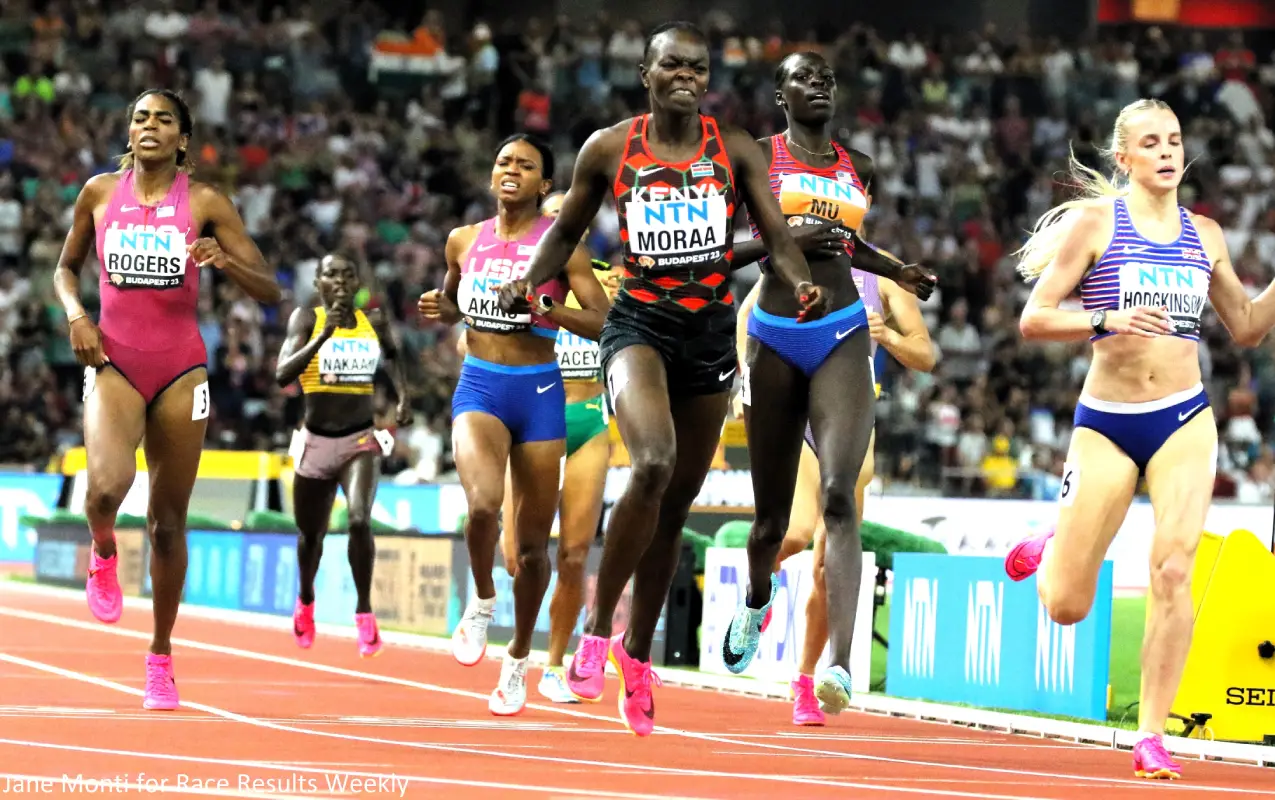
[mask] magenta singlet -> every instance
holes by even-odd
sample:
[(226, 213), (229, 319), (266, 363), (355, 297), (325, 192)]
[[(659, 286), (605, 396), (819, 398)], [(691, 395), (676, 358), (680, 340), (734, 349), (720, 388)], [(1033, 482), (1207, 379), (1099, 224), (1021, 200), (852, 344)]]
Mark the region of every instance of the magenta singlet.
[[(551, 217), (541, 217), (527, 234), (513, 242), (496, 237), (494, 218), (484, 221), (461, 266), (461, 279), (458, 291), (458, 303), (466, 324), (477, 331), (502, 334), (530, 332), (536, 335), (556, 339), (559, 325), (536, 314), (506, 314), (498, 306), (496, 289), (502, 284), (523, 278), (529, 269), (531, 257), (540, 239), (554, 221)], [(557, 303), (564, 303), (570, 287), (565, 275), (559, 275), (533, 290), (536, 296), (547, 294)]]
[(186, 373), (206, 365), (206, 349), (197, 324), (197, 306), (199, 291), (199, 269), (187, 253), (187, 247), (199, 238), (190, 204), (190, 181), (188, 175), (179, 171), (164, 199), (154, 206), (142, 206), (134, 196), (134, 172), (126, 169), (115, 186), (97, 230), (97, 251), (100, 262), (101, 328), (105, 355), (110, 362), (150, 404), (162, 391)]

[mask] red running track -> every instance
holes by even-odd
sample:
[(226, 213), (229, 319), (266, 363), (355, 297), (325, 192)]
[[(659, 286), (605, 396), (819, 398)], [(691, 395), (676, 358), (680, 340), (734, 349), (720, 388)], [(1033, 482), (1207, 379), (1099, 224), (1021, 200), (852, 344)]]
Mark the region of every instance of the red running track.
[(494, 659), (466, 669), (444, 654), (389, 645), (376, 660), (359, 659), (352, 639), (320, 637), (311, 651), (298, 651), (289, 633), (186, 616), (178, 621), (173, 658), (184, 708), (176, 712), (146, 712), (139, 705), (151, 615), (130, 605), (114, 627), (94, 622), (80, 595), (50, 595), (0, 583), (0, 795), (22, 789), (47, 796), (72, 796), (91, 789), (110, 794), (176, 793), (238, 797), (491, 797), (741, 798), (950, 797), (1004, 798), (1149, 797), (1156, 791), (1175, 797), (1275, 796), (1272, 770), (1217, 762), (1186, 762), (1184, 780), (1168, 783), (1135, 779), (1129, 752), (874, 715), (845, 714), (822, 729), (793, 729), (787, 703), (691, 689), (656, 689), (658, 734), (637, 740), (617, 721), (613, 679), (601, 705), (556, 706), (534, 702), (538, 672), (532, 669), (532, 704), (516, 719), (495, 719), (485, 706), (500, 667)]

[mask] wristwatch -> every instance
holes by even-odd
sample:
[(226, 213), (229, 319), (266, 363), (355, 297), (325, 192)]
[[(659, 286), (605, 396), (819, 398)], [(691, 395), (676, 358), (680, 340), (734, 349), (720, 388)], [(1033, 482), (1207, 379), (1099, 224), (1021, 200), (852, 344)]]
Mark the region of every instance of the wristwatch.
[(538, 298), (538, 302), (543, 309), (545, 314), (549, 313), (553, 309), (555, 302), (552, 296), (548, 294), (541, 294)]
[(1105, 327), (1105, 322), (1107, 314), (1107, 310), (1103, 309), (1094, 312), (1091, 318), (1091, 324), (1092, 328), (1096, 334), (1103, 334), (1108, 333)]

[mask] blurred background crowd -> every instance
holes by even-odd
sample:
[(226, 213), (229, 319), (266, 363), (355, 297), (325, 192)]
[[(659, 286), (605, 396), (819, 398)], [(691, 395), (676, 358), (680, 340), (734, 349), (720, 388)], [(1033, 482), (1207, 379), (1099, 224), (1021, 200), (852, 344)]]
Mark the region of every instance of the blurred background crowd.
[[(147, 86), (183, 91), (196, 114), (195, 173), (227, 191), (286, 290), (282, 306), (263, 309), (208, 271), (200, 308), (214, 402), (209, 447), (283, 450), (300, 414), (298, 389), (274, 386), (274, 362), (291, 308), (311, 302), (318, 257), (340, 247), (363, 261), (374, 298), (395, 319), (408, 356), (416, 424), (396, 433), (398, 448), (383, 466), (402, 483), (445, 478), (450, 469), (449, 407), (457, 368), (456, 331), (425, 322), (413, 310), (420, 291), (442, 285), (444, 241), (451, 228), (491, 214), (487, 189), (495, 141), (520, 128), (550, 136), (560, 159), (559, 188), (569, 181), (573, 155), (591, 132), (645, 107), (636, 69), (649, 21), (607, 16), (448, 24), (436, 13), (401, 19), (373, 2), (275, 4), (245, 0), (123, 2), (119, 0), (6, 0), (0, 11), (0, 435), (0, 463), (40, 466), (80, 442), (81, 371), (75, 365), (50, 280), (80, 187), (124, 150), (128, 102)], [(1150, 28), (1074, 40), (1001, 37), (994, 28), (958, 35), (883, 35), (864, 25), (807, 32), (710, 13), (695, 15), (712, 37), (712, 82), (704, 110), (763, 136), (784, 128), (773, 98), (773, 67), (788, 51), (819, 49), (835, 63), (840, 83), (839, 138), (877, 163), (866, 237), (905, 259), (937, 270), (941, 286), (922, 309), (941, 359), (934, 375), (916, 375), (890, 362), (879, 410), (878, 471), (890, 486), (993, 496), (1052, 497), (1088, 357), (1087, 345), (1028, 345), (1018, 336), (1017, 317), (1028, 292), (1010, 256), (1038, 217), (1065, 194), (1059, 179), (1071, 145), (1080, 160), (1097, 167), (1117, 109), (1141, 95), (1164, 97), (1183, 121), (1190, 167), (1180, 196), (1183, 205), (1222, 222), (1237, 272), (1254, 295), (1271, 282), (1275, 251), (1275, 136), (1268, 125), (1275, 101), (1275, 60), (1238, 32)], [(1242, 352), (1208, 312), (1200, 360), (1221, 429), (1217, 494), (1257, 502), (1272, 497), (1275, 352), (1269, 344)], [(616, 257), (615, 211), (604, 207), (589, 241), (598, 256)], [(91, 256), (82, 281), (92, 311), (97, 284), (97, 260)], [(757, 272), (741, 271), (739, 297)]]

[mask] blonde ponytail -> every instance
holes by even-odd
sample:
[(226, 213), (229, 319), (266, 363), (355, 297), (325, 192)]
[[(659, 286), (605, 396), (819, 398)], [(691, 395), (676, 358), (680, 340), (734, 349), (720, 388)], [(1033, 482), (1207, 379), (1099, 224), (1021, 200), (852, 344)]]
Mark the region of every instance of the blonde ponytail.
[[(1127, 181), (1117, 181), (1079, 162), (1072, 151), (1069, 156), (1068, 172), (1072, 183), (1079, 191), (1077, 196), (1058, 205), (1043, 215), (1034, 227), (1028, 240), (1014, 254), (1019, 260), (1018, 271), (1028, 282), (1036, 280), (1056, 257), (1060, 248), (1076, 221), (1088, 209), (1101, 207), (1120, 197), (1127, 196), (1129, 189)], [(1128, 105), (1121, 110), (1114, 123), (1111, 145), (1104, 155), (1114, 163), (1114, 154), (1124, 152), (1127, 142), (1128, 119), (1137, 112), (1148, 110), (1171, 110), (1167, 104), (1157, 99), (1141, 99)]]

